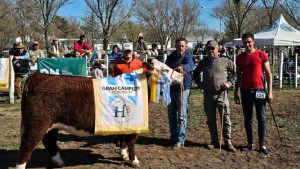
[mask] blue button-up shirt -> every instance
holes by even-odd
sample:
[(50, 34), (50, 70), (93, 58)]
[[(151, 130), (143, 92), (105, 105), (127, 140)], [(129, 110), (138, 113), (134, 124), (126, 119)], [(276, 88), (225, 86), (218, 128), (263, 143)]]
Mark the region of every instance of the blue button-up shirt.
[[(181, 55), (174, 51), (168, 56), (166, 61), (166, 65), (173, 69), (177, 68), (179, 65), (183, 65), (185, 74), (184, 77), (184, 90), (189, 89), (192, 87), (192, 73), (195, 65), (193, 55), (188, 51), (187, 51)], [(181, 90), (179, 84), (175, 84), (177, 85), (172, 85), (170, 88), (171, 92), (177, 92)]]

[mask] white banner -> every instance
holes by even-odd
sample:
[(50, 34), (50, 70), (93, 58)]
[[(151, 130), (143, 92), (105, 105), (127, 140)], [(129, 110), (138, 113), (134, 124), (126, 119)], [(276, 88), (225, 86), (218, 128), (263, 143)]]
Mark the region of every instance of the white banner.
[[(94, 82), (96, 109), (96, 125), (95, 134), (125, 134), (145, 132), (148, 131), (148, 104), (147, 100), (148, 96), (147, 89), (147, 83), (145, 75), (141, 70), (137, 70), (130, 73), (121, 75), (114, 78), (110, 78), (96, 79), (92, 81)], [(98, 81), (100, 85), (95, 85)]]
[(0, 58), (0, 89), (8, 89), (9, 83), (9, 58)]

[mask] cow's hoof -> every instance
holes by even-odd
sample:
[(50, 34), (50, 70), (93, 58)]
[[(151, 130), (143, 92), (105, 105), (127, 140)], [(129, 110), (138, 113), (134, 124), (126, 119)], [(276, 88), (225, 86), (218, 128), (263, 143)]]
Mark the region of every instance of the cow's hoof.
[(127, 150), (127, 148), (123, 149), (121, 149), (120, 154), (123, 160), (125, 161), (129, 161), (129, 156)]
[(17, 169), (25, 169), (26, 167), (26, 163), (22, 164), (18, 165), (17, 163), (16, 168)]
[(130, 161), (129, 156), (122, 156), (122, 159), (125, 161), (129, 161), (129, 159)]
[(141, 164), (137, 163), (132, 162), (131, 166), (132, 164), (132, 167), (137, 168), (141, 166), (139, 165)]
[(59, 153), (59, 152), (54, 156), (53, 155), (52, 160), (54, 164), (58, 167), (63, 167), (64, 165), (64, 163)]
[(135, 155), (135, 159), (131, 162), (133, 163), (131, 163), (132, 167), (140, 167), (140, 163), (136, 156)]

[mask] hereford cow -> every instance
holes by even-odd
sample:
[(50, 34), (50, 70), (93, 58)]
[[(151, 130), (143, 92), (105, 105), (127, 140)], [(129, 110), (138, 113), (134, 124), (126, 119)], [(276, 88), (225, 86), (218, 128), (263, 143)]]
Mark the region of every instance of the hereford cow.
[[(95, 108), (93, 83), (91, 78), (83, 77), (49, 75), (47, 74), (35, 73), (28, 78), (25, 84), (22, 97), (22, 104), (21, 109), (22, 113), (21, 134), (21, 143), (20, 145), (16, 168), (20, 169), (24, 169), (31, 156), (34, 149), (39, 143), (41, 141), (52, 158), (53, 162), (58, 166), (63, 166), (64, 164), (59, 152), (59, 149), (56, 143), (59, 129), (61, 129), (78, 136), (90, 136), (94, 135), (95, 129)], [(120, 153), (123, 159), (131, 161), (132, 166), (139, 166), (139, 161), (136, 156), (134, 147), (137, 139), (137, 134), (120, 135)], [(181, 78), (177, 81), (182, 81), (182, 75)], [(180, 78), (175, 71), (175, 74)]]

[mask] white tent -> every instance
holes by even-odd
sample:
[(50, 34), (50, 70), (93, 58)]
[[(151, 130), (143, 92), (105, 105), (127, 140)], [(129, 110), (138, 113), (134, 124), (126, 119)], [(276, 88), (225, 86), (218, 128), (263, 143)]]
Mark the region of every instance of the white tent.
[[(258, 33), (254, 34), (255, 44), (258, 46), (300, 46), (300, 32), (288, 24), (281, 14), (280, 19), (276, 20), (272, 26)], [(234, 39), (234, 45), (237, 46), (242, 46), (242, 42), (241, 38), (237, 38), (239, 39)]]
[[(280, 14), (280, 18), (274, 22), (272, 26), (258, 33), (254, 34), (255, 44), (257, 46), (273, 46), (273, 56), (275, 56), (275, 52), (274, 47), (277, 46), (300, 46), (300, 32), (287, 23), (283, 16), (281, 15)], [(283, 53), (281, 53), (280, 60), (280, 66), (279, 79), (280, 83), (279, 87), (282, 88), (283, 65)], [(298, 54), (296, 54), (295, 61), (296, 61), (295, 72), (295, 87), (297, 87), (297, 79), (300, 78), (300, 75), (297, 75), (298, 70), (297, 72), (298, 67), (297, 63), (298, 59)], [(234, 43), (235, 46), (243, 46), (241, 38), (237, 38), (239, 39), (234, 39), (233, 43)], [(275, 60), (275, 57), (273, 57), (273, 64)]]

